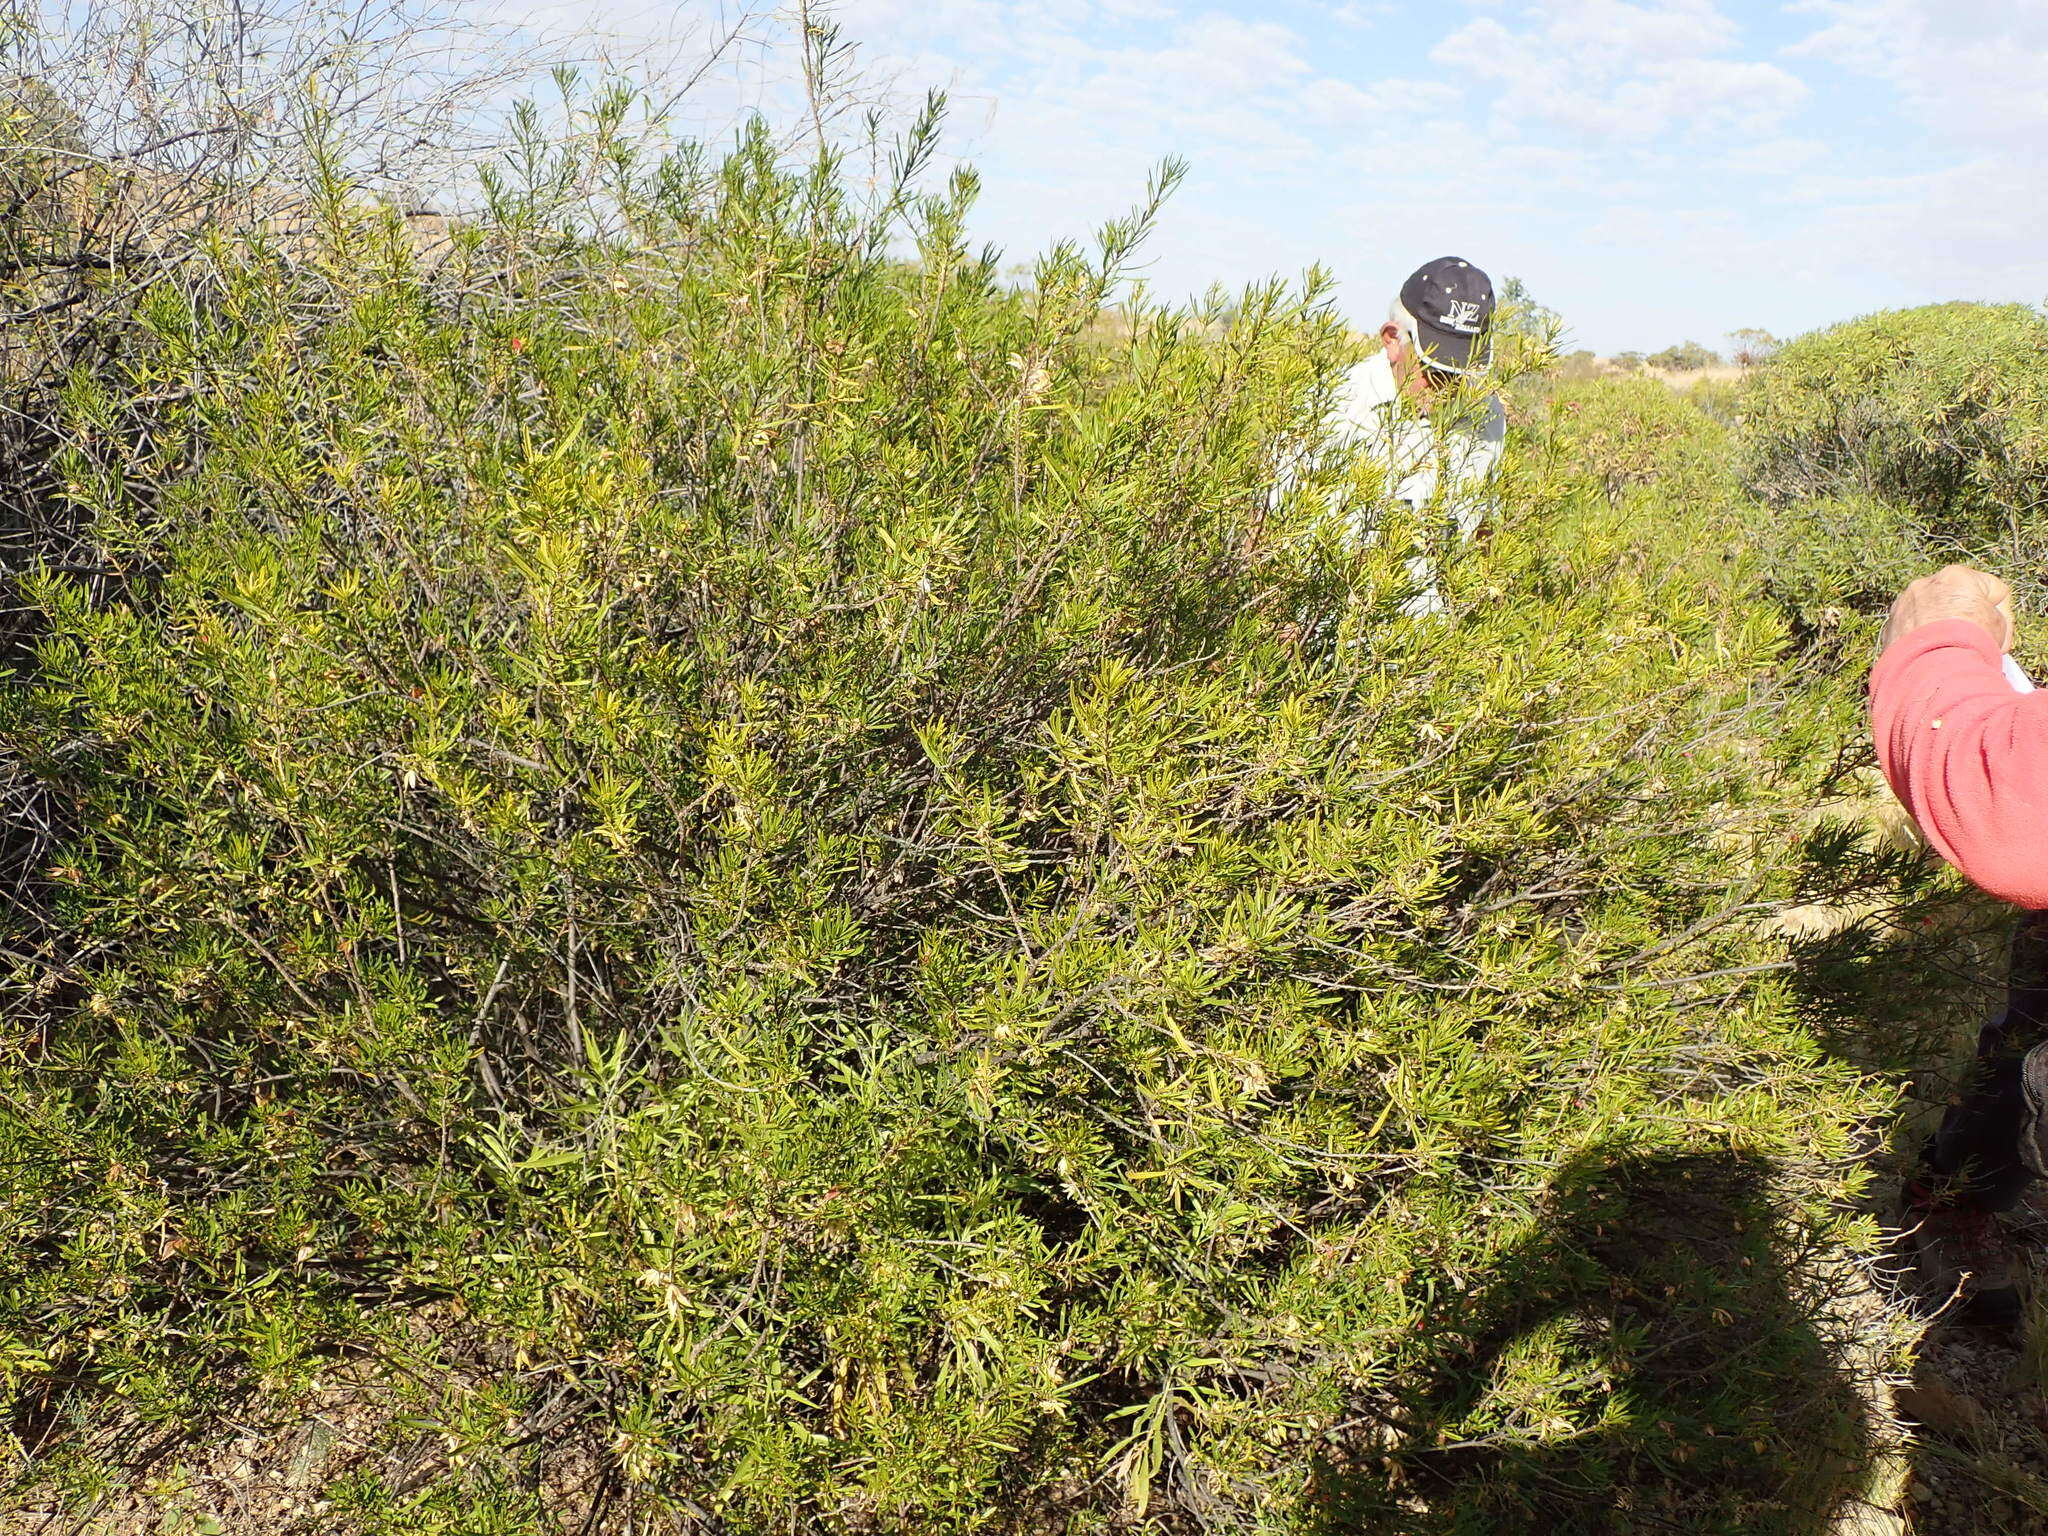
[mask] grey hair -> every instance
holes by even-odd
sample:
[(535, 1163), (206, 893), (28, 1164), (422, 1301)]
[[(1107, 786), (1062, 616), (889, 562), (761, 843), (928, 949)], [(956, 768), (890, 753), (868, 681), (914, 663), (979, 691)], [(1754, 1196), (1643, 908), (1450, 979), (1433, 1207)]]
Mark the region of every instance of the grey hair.
[(1404, 340), (1412, 347), (1417, 345), (1418, 332), (1416, 319), (1397, 295), (1389, 306), (1388, 321), (1399, 329)]

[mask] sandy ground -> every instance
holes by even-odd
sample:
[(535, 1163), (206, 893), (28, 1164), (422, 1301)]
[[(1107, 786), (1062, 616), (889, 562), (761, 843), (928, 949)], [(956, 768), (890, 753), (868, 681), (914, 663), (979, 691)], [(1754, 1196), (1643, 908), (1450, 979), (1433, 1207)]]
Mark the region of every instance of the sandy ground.
[(1648, 367), (1629, 369), (1606, 357), (1595, 357), (1590, 366), (1594, 373), (1618, 376), (1632, 374), (1657, 380), (1680, 392), (1686, 392), (1702, 384), (1731, 382), (1742, 379), (1751, 370), (1740, 365), (1724, 364), (1693, 370), (1672, 370)]
[(1916, 1445), (1903, 1513), (1910, 1531), (1928, 1536), (2025, 1536), (2048, 1532), (2048, 1395), (2044, 1395), (2044, 1367), (2048, 1367), (2048, 1190), (2007, 1224), (2028, 1246), (2036, 1290), (2028, 1326), (2016, 1334), (1935, 1322), (1920, 1342), (1912, 1382), (1896, 1394), (1899, 1413), (1915, 1430)]
[(1688, 391), (1700, 384), (1725, 382), (1739, 380), (1749, 372), (1747, 368), (1735, 365), (1722, 365), (1695, 370), (1679, 372), (1659, 369), (1644, 369), (1645, 373), (1681, 391)]

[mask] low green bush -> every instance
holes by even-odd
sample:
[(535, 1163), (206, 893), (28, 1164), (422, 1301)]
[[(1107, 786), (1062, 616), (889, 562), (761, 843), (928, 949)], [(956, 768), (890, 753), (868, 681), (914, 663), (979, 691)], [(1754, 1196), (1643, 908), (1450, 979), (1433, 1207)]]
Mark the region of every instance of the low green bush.
[[(2048, 605), (2048, 527), (2039, 488), (2048, 465), (2048, 322), (2027, 307), (1956, 303), (1878, 314), (1798, 338), (1749, 376), (1739, 396), (1736, 444), (1744, 482), (1772, 509), (1758, 531), (1771, 550), (1770, 583), (1805, 638), (1836, 667), (1855, 673), (1867, 664), (1877, 625), (1895, 593), (1915, 576), (1954, 560), (1995, 568), (2014, 582), (2030, 612)], [(2023, 632), (2021, 651), (2038, 664), (2038, 637)]]
[(1691, 384), (1686, 392), (1692, 404), (1711, 419), (1726, 428), (1740, 428), (1743, 418), (1743, 393), (1740, 379), (1700, 379)]
[(1797, 339), (1753, 374), (1745, 396), (1744, 471), (1751, 486), (1772, 503), (1857, 495), (1874, 496), (1905, 509), (1930, 541), (1963, 554), (2027, 536), (2026, 526), (2040, 512), (2040, 485), (2048, 460), (2048, 320), (2025, 306), (1954, 303), (1876, 314)]
[(1728, 492), (1724, 468), (1727, 439), (1690, 399), (1657, 380), (1636, 376), (1566, 377), (1545, 393), (1551, 439), (1565, 451), (1575, 474), (1592, 477), (1613, 501), (1632, 488), (1682, 478), (1706, 489), (1720, 502)]
[[(1656, 384), (1597, 383), (1515, 440), (1489, 540), (1450, 564), (1446, 623), (1402, 620), (1410, 526), (1349, 546), (1330, 510), (1375, 494), (1371, 468), (1327, 452), (1276, 503), (1268, 488), (1353, 353), (1320, 290), (1253, 289), (1220, 313), (1101, 314), (1142, 219), (1045, 258), (1020, 292), (960, 234), (974, 186), (857, 200), (836, 162), (784, 166), (761, 130), (721, 164), (681, 152), (611, 185), (634, 237), (600, 241), (520, 183), (440, 261), (341, 199), (311, 250), (234, 246), (142, 300), (133, 348), (68, 385), (58, 471), (90, 556), (26, 579), (41, 637), (0, 698), (0, 750), (64, 809), (45, 916), (8, 918), (5, 988), (25, 1027), (0, 1050), (0, 1380), (14, 1396), (18, 1484), (83, 1499), (107, 1481), (79, 1425), (193, 1426), (356, 1360), (382, 1362), (412, 1403), (376, 1433), (420, 1446), (401, 1479), (366, 1461), (325, 1488), (334, 1529), (451, 1532), (567, 1529), (562, 1462), (596, 1468), (603, 1512), (686, 1530), (1446, 1529), (1484, 1507), (1575, 1530), (1610, 1508), (1744, 1532), (1862, 1487), (1862, 1412), (1832, 1365), (1827, 1300), (1788, 1253), (1854, 1251), (1858, 1136), (1886, 1096), (1809, 1037), (1768, 912), (1795, 894), (1781, 854), (1818, 738), (1759, 687), (1787, 642), (1743, 541), (1712, 422)], [(1612, 1248), (1613, 1221), (1729, 1261), (1675, 1278)], [(1448, 1447), (1558, 1451), (1483, 1469), (1483, 1500), (1430, 1481)]]

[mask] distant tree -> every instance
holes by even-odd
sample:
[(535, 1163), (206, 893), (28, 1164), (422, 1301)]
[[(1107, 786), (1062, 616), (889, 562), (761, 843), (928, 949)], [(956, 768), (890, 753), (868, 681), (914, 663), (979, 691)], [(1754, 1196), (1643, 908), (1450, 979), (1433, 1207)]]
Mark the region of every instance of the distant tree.
[(1646, 360), (1649, 366), (1669, 371), (1694, 371), (1719, 364), (1722, 360), (1720, 354), (1694, 341), (1688, 340), (1650, 356)]
[(1562, 328), (1562, 318), (1557, 311), (1536, 301), (1521, 277), (1506, 276), (1497, 295), (1496, 327), (1505, 333), (1541, 340), (1553, 335)]
[(1770, 359), (1781, 349), (1782, 342), (1769, 331), (1758, 328), (1742, 328), (1729, 333), (1727, 338), (1731, 344), (1731, 357), (1734, 362), (1745, 367), (1757, 365)]
[(1618, 367), (1631, 372), (1639, 370), (1646, 364), (1645, 355), (1639, 351), (1625, 351), (1614, 355), (1611, 361)]

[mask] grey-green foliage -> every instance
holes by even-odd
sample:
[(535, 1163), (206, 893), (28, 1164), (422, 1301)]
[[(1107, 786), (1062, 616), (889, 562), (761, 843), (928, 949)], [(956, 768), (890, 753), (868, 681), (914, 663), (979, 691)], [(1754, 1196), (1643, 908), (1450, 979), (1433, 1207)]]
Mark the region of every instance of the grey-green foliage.
[(2040, 511), (2043, 464), (2048, 464), (2048, 320), (2025, 307), (1958, 303), (1881, 313), (1797, 339), (1754, 377), (1747, 398), (1746, 473), (1758, 492), (1777, 501), (1863, 492), (1902, 505), (1924, 520), (1930, 533), (1965, 546), (2008, 534)]
[(2033, 608), (2047, 595), (2048, 536), (2042, 487), (2048, 467), (2048, 320), (2025, 306), (1957, 303), (1876, 314), (1798, 338), (1748, 379), (1741, 396), (1741, 461), (1745, 482), (1779, 512), (1780, 582), (1810, 624), (1844, 612), (1879, 613), (1904, 581), (1950, 560), (1972, 560), (2007, 573)]
[[(1781, 854), (1805, 763), (1835, 744), (1757, 688), (1784, 646), (1716, 465), (1717, 427), (1667, 396), (1604, 388), (1515, 441), (1492, 541), (1451, 566), (1445, 623), (1402, 620), (1410, 526), (1390, 507), (1375, 545), (1348, 546), (1329, 511), (1375, 494), (1373, 471), (1328, 453), (1274, 505), (1277, 447), (1319, 434), (1312, 405), (1352, 355), (1321, 290), (1257, 286), (1217, 313), (1105, 309), (1146, 216), (1045, 256), (1021, 291), (963, 236), (974, 181), (919, 194), (927, 122), (873, 197), (833, 157), (787, 166), (758, 128), (731, 154), (566, 165), (536, 145), (444, 263), (422, 263), (398, 228), (336, 198), (312, 249), (234, 248), (141, 302), (132, 348), (69, 383), (56, 474), (89, 534), (24, 585), (44, 633), (0, 699), (0, 750), (64, 809), (43, 914), (9, 913), (5, 997), (25, 1033), (0, 1054), (0, 1381), (72, 1422), (191, 1426), (247, 1393), (291, 1394), (336, 1350), (386, 1362), (412, 1405), (378, 1432), (418, 1451), (412, 1482), (363, 1466), (326, 1490), (343, 1529), (539, 1532), (578, 1518), (549, 1496), (568, 1457), (638, 1520), (690, 1531), (1322, 1529), (1340, 1504), (1385, 1529), (1654, 1506), (1702, 1531), (1782, 1529), (1863, 1477), (1856, 1405), (1831, 1375), (1808, 1280), (1776, 1263), (1780, 1233), (1839, 1251), (1860, 1126), (1882, 1097), (1808, 1038), (1762, 913), (1791, 893)], [(1611, 1162), (1630, 1189), (1701, 1166), (1746, 1172), (1734, 1278), (1612, 1270), (1561, 1221)], [(1481, 1440), (1568, 1455), (1572, 1477), (1497, 1467), (1473, 1501), (1410, 1495), (1440, 1444)], [(17, 1463), (19, 1490), (108, 1475), (56, 1433)], [(586, 171), (629, 234), (599, 240), (562, 202)], [(1478, 1378), (1457, 1364), (1533, 1297), (1542, 1303)], [(1608, 465), (1646, 421), (1670, 452)]]

